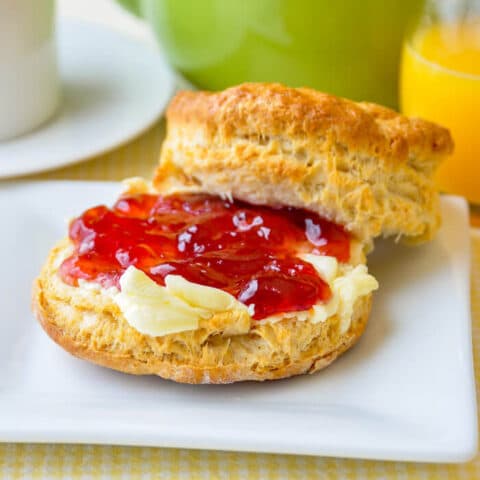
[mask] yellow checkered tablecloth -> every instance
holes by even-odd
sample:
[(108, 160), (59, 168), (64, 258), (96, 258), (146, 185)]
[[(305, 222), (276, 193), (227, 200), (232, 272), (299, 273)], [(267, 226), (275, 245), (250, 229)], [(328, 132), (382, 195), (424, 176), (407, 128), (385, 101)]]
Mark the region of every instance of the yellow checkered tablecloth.
[[(178, 449), (77, 445), (0, 444), (0, 480), (29, 479), (81, 479), (85, 480), (116, 479), (243, 479), (289, 478), (296, 479), (417, 479), (480, 479), (480, 454), (471, 462), (461, 465), (444, 465), (370, 461), (298, 456), (235, 453)], [(118, 180), (131, 176), (141, 176), (150, 177), (157, 162), (159, 149), (164, 133), (164, 123), (160, 122), (136, 140), (121, 148), (84, 163), (32, 177), (36, 179), (65, 179)], [(475, 364), (478, 385), (480, 377), (480, 232), (472, 233), (472, 309)]]

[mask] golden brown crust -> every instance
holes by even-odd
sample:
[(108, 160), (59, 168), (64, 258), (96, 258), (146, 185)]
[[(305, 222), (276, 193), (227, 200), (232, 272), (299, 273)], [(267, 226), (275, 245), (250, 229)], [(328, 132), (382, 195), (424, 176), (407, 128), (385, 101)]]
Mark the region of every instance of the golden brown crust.
[(358, 340), (366, 325), (371, 305), (371, 295), (363, 297), (357, 301), (350, 329), (344, 334), (339, 333), (337, 317), (332, 317), (325, 322), (319, 324), (288, 318), (272, 324), (256, 325), (248, 332), (235, 335), (225, 335), (214, 326), (218, 324), (214, 321), (197, 330), (158, 337), (152, 337), (139, 333), (128, 324), (111, 297), (104, 292), (69, 286), (63, 283), (57, 273), (60, 259), (65, 257), (70, 248), (68, 240), (63, 240), (51, 253), (33, 289), (33, 309), (37, 318), (48, 335), (57, 343), (73, 355), (103, 366), (133, 374), (153, 374), (179, 382), (190, 383), (228, 383), (247, 380), (266, 380), (282, 378), (305, 373), (312, 373), (326, 366)]
[(213, 136), (220, 129), (227, 135), (236, 135), (240, 132), (260, 137), (264, 135), (280, 135), (294, 138), (300, 135), (318, 137), (333, 136), (334, 140), (344, 145), (349, 149), (373, 156), (377, 155), (396, 162), (406, 162), (411, 156), (420, 163), (429, 159), (432, 154), (449, 154), (452, 149), (452, 141), (448, 130), (431, 122), (415, 118), (408, 118), (390, 109), (373, 103), (357, 102), (307, 88), (289, 88), (280, 84), (266, 83), (246, 83), (218, 93), (186, 91), (179, 92), (170, 103), (167, 113), (168, 122), (191, 123), (203, 123)]
[(343, 224), (363, 240), (368, 241), (380, 234), (430, 238), (439, 225), (438, 200), (431, 177), (439, 162), (453, 150), (453, 144), (448, 130), (427, 121), (405, 117), (389, 109), (370, 103), (358, 103), (305, 88), (295, 89), (276, 84), (242, 84), (219, 93), (197, 92), (179, 92), (172, 101), (167, 112), (168, 130), (155, 180), (158, 189), (168, 188), (172, 183), (197, 184), (204, 190), (219, 193), (228, 193), (254, 203), (285, 204), (313, 209), (325, 216)]

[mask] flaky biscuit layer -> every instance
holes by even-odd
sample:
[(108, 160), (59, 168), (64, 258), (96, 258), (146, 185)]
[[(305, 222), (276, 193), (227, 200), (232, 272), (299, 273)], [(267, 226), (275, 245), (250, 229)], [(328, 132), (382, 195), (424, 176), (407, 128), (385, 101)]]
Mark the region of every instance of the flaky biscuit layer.
[(259, 325), (253, 322), (247, 334), (243, 325), (236, 329), (232, 325), (236, 320), (218, 314), (200, 325), (200, 329), (157, 337), (141, 334), (128, 324), (111, 296), (105, 291), (70, 286), (64, 283), (58, 274), (60, 260), (66, 257), (71, 250), (70, 240), (65, 239), (54, 248), (34, 285), (33, 298), (33, 309), (39, 322), (50, 337), (66, 350), (76, 356), (100, 365), (132, 374), (152, 374), (183, 383), (228, 383), (247, 380), (266, 380), (282, 378), (305, 373), (312, 373), (326, 366), (358, 340), (366, 325), (371, 305), (371, 295), (362, 297), (356, 302), (350, 328), (346, 333), (340, 335), (338, 316), (332, 316), (324, 322), (315, 324), (292, 317), (273, 323)]
[(370, 103), (359, 103), (304, 88), (296, 89), (276, 84), (243, 84), (218, 93), (185, 91), (178, 93), (167, 110), (167, 134), (154, 182), (157, 189), (164, 190), (176, 185), (193, 186), (212, 193), (227, 194), (252, 203), (295, 206), (315, 210), (323, 216), (343, 225), (367, 244), (378, 235), (404, 236), (413, 241), (427, 240), (433, 236), (440, 223), (438, 195), (431, 180), (437, 165), (453, 150), (453, 143), (448, 130), (424, 120), (408, 118), (386, 108)]

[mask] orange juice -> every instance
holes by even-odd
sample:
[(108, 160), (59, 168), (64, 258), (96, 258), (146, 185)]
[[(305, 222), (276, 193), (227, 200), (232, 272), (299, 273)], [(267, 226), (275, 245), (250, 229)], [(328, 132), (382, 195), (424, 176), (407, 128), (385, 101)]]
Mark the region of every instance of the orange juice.
[(405, 43), (403, 51), (400, 91), (402, 111), (407, 115), (422, 117), (433, 121), (449, 128), (455, 141), (455, 154), (446, 160), (437, 173), (437, 182), (440, 190), (465, 196), (473, 203), (480, 204), (480, 17), (463, 23), (435, 25), (419, 31), (410, 40)]

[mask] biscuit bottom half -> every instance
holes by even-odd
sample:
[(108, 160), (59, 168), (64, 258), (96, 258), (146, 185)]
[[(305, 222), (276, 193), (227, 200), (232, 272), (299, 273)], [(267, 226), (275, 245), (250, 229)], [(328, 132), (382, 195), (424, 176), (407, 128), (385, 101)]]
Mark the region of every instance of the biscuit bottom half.
[(223, 321), (214, 317), (196, 330), (180, 332), (157, 337), (142, 334), (129, 325), (113, 299), (104, 291), (71, 286), (64, 283), (58, 274), (59, 258), (64, 258), (71, 247), (65, 239), (54, 248), (34, 285), (33, 296), (33, 309), (44, 330), (56, 343), (75, 356), (106, 367), (132, 374), (145, 375), (151, 374), (183, 383), (214, 383), (219, 384), (250, 380), (260, 381), (278, 379), (306, 373), (313, 373), (327, 366), (355, 343), (364, 331), (371, 308), (371, 294), (360, 297), (355, 303), (349, 329), (345, 333), (340, 332), (338, 315), (333, 315), (323, 322), (315, 323), (290, 316), (274, 323), (257, 323), (253, 321), (248, 332), (237, 333)]

